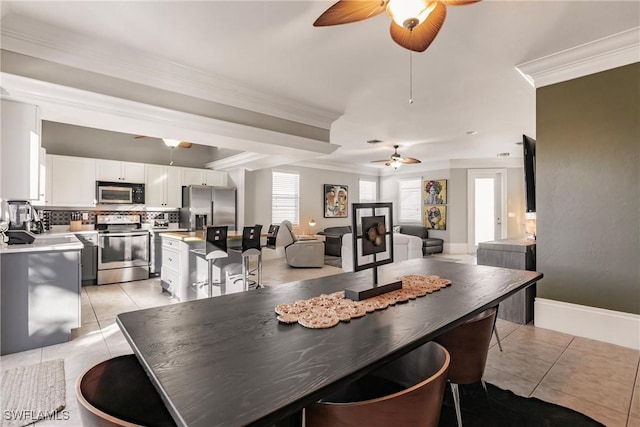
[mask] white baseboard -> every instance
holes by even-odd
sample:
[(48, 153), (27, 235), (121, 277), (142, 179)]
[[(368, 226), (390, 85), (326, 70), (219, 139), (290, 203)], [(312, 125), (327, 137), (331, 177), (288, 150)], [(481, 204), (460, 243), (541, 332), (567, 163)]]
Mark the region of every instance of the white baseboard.
[(444, 243), (443, 248), (443, 252), (449, 254), (466, 254), (468, 251), (468, 245), (465, 243)]
[(640, 350), (640, 315), (633, 314), (580, 305), (536, 297), (534, 305), (534, 320), (535, 326), (560, 332)]

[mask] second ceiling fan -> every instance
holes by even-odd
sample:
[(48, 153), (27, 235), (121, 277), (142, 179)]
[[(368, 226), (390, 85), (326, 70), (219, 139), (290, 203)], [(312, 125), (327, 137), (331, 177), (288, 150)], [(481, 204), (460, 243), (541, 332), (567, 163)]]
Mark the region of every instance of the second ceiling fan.
[(340, 0), (328, 9), (314, 22), (313, 26), (329, 26), (356, 22), (373, 17), (385, 11), (392, 20), (390, 30), (392, 39), (401, 46), (412, 51), (421, 52), (427, 49), (437, 35), (446, 17), (446, 6), (454, 6), (471, 4), (481, 0)]
[(385, 166), (390, 166), (394, 169), (398, 169), (402, 164), (414, 164), (421, 163), (421, 161), (415, 158), (409, 157), (402, 157), (398, 152), (399, 145), (394, 145), (394, 152), (389, 159), (381, 160), (375, 160), (371, 162), (374, 163), (385, 162)]

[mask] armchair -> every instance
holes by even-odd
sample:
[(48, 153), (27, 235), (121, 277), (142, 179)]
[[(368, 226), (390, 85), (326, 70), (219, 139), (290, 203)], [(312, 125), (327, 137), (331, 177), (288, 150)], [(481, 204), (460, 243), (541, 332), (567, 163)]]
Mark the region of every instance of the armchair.
[(287, 264), (292, 267), (322, 267), (324, 264), (324, 242), (317, 240), (299, 240), (292, 229), (292, 224), (288, 221), (283, 221), (280, 226), (279, 230), (278, 239), (284, 247), (285, 257)]

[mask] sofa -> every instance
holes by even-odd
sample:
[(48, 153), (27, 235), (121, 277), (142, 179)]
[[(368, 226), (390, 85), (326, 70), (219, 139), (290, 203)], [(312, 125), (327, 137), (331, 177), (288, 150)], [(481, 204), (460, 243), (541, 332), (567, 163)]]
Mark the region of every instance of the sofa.
[(404, 225), (399, 227), (398, 231), (402, 234), (410, 235), (418, 237), (422, 240), (422, 254), (425, 255), (443, 252), (443, 239), (435, 238), (430, 238), (428, 234), (428, 230), (426, 227), (418, 225)]
[(317, 234), (325, 236), (325, 255), (329, 255), (339, 257), (341, 257), (341, 253), (342, 239), (343, 235), (347, 233), (351, 233), (351, 226), (337, 226), (335, 227), (330, 227), (326, 228), (322, 231), (317, 233)]
[[(423, 257), (422, 248), (422, 241), (419, 237), (397, 233), (393, 233), (394, 245), (394, 262), (402, 261), (410, 259), (419, 258)], [(353, 262), (353, 250), (352, 233), (345, 233), (342, 238), (342, 269), (346, 272), (354, 271)], [(360, 258), (359, 264), (373, 262), (373, 255), (368, 255)], [(388, 251), (378, 254), (379, 259), (384, 259), (389, 258)]]

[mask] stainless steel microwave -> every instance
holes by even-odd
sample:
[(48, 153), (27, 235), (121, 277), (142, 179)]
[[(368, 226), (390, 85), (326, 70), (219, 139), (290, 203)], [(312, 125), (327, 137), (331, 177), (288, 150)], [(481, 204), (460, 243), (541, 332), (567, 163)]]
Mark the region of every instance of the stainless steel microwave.
[(96, 199), (98, 204), (145, 204), (145, 184), (130, 183), (114, 182), (96, 181)]

